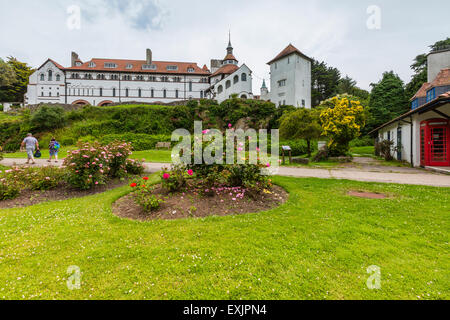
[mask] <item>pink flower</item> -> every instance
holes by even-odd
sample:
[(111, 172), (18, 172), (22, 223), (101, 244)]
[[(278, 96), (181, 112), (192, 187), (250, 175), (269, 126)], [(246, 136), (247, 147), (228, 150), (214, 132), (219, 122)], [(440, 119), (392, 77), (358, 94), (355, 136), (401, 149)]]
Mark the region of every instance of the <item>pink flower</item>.
[(230, 122), (228, 125), (229, 128), (232, 128), (232, 124)]
[(192, 169), (189, 169), (191, 170), (187, 170), (189, 171), (187, 172), (189, 176), (193, 176), (194, 173)]
[(163, 174), (163, 179), (166, 180), (168, 180), (170, 178), (170, 174), (166, 173)]
[(95, 185), (98, 185), (99, 183), (100, 182), (95, 182)]
[(266, 165), (267, 168), (270, 168), (271, 166), (270, 162), (269, 164), (268, 162)]

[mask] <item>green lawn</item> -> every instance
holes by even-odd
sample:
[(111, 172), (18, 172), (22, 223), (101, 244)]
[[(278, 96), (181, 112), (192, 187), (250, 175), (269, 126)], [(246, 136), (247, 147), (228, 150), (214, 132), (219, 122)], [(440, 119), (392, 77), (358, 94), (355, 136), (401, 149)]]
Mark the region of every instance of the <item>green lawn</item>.
[[(131, 190), (128, 186), (104, 193), (80, 199), (46, 203), (23, 209), (0, 210), (0, 299), (268, 299), (449, 299), (450, 262), (449, 253), (449, 188), (443, 188), (367, 183), (347, 181), (275, 177), (274, 181), (290, 191), (290, 199), (283, 207), (266, 212), (247, 215), (171, 221), (138, 222), (123, 220), (111, 215), (111, 203)], [(80, 266), (82, 274), (81, 290), (69, 291), (66, 284), (68, 266)], [(376, 200), (353, 198), (346, 195), (347, 190), (368, 190), (389, 193), (390, 199)], [(365, 284), (369, 275), (365, 271), (371, 264), (381, 267), (381, 290), (369, 290)]]
[(375, 154), (375, 150), (374, 146), (365, 146), (363, 147), (352, 147), (350, 150), (353, 156), (363, 156), (365, 157), (370, 156), (374, 156)]

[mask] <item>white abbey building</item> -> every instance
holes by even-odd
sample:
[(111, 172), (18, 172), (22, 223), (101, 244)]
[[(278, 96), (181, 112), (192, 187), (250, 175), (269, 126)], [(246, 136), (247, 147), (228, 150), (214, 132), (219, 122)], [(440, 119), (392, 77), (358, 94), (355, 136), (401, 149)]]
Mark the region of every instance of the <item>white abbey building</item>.
[[(72, 53), (70, 67), (64, 67), (50, 58), (31, 75), (25, 99), (26, 106), (44, 103), (104, 106), (115, 103), (135, 102), (140, 103), (169, 103), (186, 100), (207, 98), (216, 100), (220, 103), (234, 95), (243, 99), (254, 99), (252, 88), (252, 70), (245, 64), (239, 65), (233, 53), (233, 48), (229, 40), (226, 57), (222, 60), (212, 59), (210, 69), (205, 65), (201, 68), (195, 62), (178, 62), (154, 61), (151, 50), (147, 49), (146, 60), (98, 59), (83, 62), (76, 53)], [(265, 81), (261, 92), (261, 99), (271, 101), (278, 105), (288, 104), (300, 107), (311, 108), (311, 60), (294, 47), (290, 45), (269, 63), (271, 70), (271, 92), (265, 87)]]

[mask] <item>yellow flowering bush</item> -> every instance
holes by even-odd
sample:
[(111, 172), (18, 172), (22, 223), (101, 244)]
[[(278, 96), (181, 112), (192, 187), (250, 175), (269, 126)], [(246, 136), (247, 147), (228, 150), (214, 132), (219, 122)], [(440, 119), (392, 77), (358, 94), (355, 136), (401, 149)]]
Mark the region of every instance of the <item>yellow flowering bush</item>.
[(360, 135), (360, 131), (365, 125), (365, 117), (364, 110), (359, 101), (350, 100), (344, 96), (337, 96), (323, 102), (328, 105), (331, 103), (332, 107), (327, 108), (321, 112), (320, 117), (323, 133), (323, 134), (329, 138), (328, 149), (330, 156), (338, 156), (345, 155), (349, 150), (349, 143), (354, 139)]

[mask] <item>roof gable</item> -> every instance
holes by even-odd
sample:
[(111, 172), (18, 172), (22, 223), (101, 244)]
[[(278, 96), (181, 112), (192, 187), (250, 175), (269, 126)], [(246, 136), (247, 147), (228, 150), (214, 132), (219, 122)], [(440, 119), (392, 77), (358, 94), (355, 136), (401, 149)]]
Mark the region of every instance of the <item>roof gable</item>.
[(55, 65), (58, 69), (62, 70), (66, 69), (63, 66), (53, 60), (49, 58), (36, 70), (39, 70), (45, 66), (48, 62), (50, 62)]
[(304, 54), (299, 50), (291, 44), (290, 44), (273, 59), (269, 62), (266, 64), (270, 64), (269, 65), (279, 60), (292, 54), (297, 54), (301, 56), (303, 58), (312, 62), (313, 60)]

